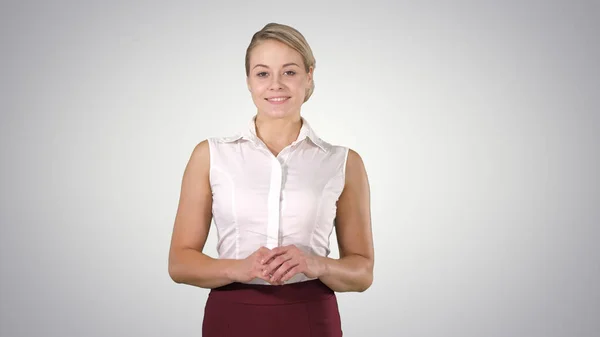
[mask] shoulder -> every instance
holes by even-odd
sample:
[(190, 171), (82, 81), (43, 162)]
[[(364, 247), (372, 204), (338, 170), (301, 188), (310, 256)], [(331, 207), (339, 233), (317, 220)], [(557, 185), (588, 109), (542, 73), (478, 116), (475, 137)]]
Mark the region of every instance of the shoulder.
[(213, 150), (220, 145), (225, 144), (229, 144), (234, 143), (242, 138), (242, 134), (234, 134), (227, 136), (216, 136), (207, 138), (203, 140), (197, 144), (194, 150), (200, 152), (200, 153)]
[(365, 165), (363, 159), (359, 153), (353, 149), (347, 147), (347, 154), (345, 166), (345, 178), (346, 184), (353, 185), (362, 185), (367, 184), (367, 174)]
[(235, 144), (243, 137), (240, 133), (228, 136), (221, 136), (209, 137), (197, 143), (193, 149), (190, 160), (196, 163), (210, 166), (211, 160), (215, 160), (219, 161), (219, 158), (226, 154), (230, 153), (229, 148)]
[(362, 189), (366, 187), (368, 188), (368, 179), (365, 164), (363, 158), (355, 149), (342, 145), (333, 145), (321, 140), (321, 145), (327, 148), (327, 150), (331, 159), (336, 158), (335, 161), (339, 164), (338, 168), (341, 172), (344, 180), (345, 189), (353, 189), (357, 188)]
[(192, 157), (201, 157), (208, 156), (210, 153), (210, 143), (214, 140), (210, 139), (204, 139), (195, 145), (192, 151)]
[(210, 168), (210, 159), (209, 140), (205, 139), (197, 143), (192, 150), (184, 170), (182, 183), (183, 183), (184, 188), (195, 190), (206, 185), (208, 181)]
[(364, 169), (364, 162), (361, 156), (358, 152), (351, 148), (346, 148), (347, 156), (347, 167), (355, 168), (360, 168)]
[(207, 139), (211, 145), (213, 144), (232, 143), (237, 141), (244, 137), (241, 133), (237, 133), (228, 136), (224, 136), (212, 137)]
[(323, 140), (319, 138), (320, 146), (328, 151), (331, 155), (336, 156), (342, 156), (344, 159), (344, 164), (348, 169), (348, 167), (355, 168), (364, 168), (364, 163), (362, 158), (360, 154), (355, 150), (349, 147), (341, 145), (334, 145)]
[(194, 147), (192, 151), (191, 158), (193, 160), (208, 160), (211, 154), (219, 145), (233, 143), (242, 138), (241, 134), (236, 134), (229, 136), (220, 136), (210, 137), (203, 140), (197, 143)]
[(333, 144), (322, 139), (318, 138), (316, 142), (318, 146), (327, 152), (329, 160), (334, 160), (339, 163), (339, 167), (346, 176), (349, 170), (352, 175), (357, 171), (364, 170), (364, 164), (362, 158), (357, 151), (347, 146), (342, 145), (338, 144)]
[(188, 168), (192, 168), (195, 172), (195, 169), (199, 169), (204, 167), (208, 167), (210, 163), (210, 145), (211, 139), (204, 139), (196, 144), (192, 150), (189, 160), (188, 164)]
[(311, 138), (311, 141), (320, 148), (331, 156), (346, 156), (348, 151), (348, 148), (342, 145), (338, 145), (330, 143), (331, 142), (326, 141), (319, 137), (314, 137), (316, 138)]

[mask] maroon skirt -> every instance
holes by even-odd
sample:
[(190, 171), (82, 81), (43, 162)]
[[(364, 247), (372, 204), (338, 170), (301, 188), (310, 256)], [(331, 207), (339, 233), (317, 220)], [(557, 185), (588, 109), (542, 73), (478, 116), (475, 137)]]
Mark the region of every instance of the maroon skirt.
[(278, 286), (268, 285), (254, 285), (235, 283), (211, 290), (206, 303), (202, 328), (202, 337), (272, 337), (342, 337), (341, 322), (336, 295), (332, 290), (319, 280), (312, 280)]

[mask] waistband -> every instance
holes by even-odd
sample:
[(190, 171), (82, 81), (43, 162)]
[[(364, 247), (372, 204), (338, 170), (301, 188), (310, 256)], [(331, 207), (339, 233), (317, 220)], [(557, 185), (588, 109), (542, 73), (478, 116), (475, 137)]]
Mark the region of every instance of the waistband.
[(335, 296), (335, 292), (319, 280), (317, 279), (307, 281), (291, 283), (282, 285), (270, 285), (254, 284), (234, 283), (210, 290), (209, 298), (235, 303), (263, 305), (270, 305), (285, 304), (325, 300)]

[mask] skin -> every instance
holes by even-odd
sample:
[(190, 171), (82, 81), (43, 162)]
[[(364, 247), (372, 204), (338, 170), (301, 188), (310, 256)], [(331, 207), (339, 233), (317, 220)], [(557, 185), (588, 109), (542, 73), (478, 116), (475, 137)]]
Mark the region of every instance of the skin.
[[(208, 235), (212, 218), (212, 194), (209, 181), (209, 171), (210, 161), (208, 144), (205, 139), (195, 147), (184, 172), (179, 203), (174, 224), (169, 255), (169, 274), (175, 282), (206, 288), (215, 288), (235, 282), (247, 282), (255, 278), (260, 278), (274, 285), (281, 285), (298, 273), (302, 273), (311, 278), (318, 278), (336, 292), (362, 292), (369, 288), (373, 282), (374, 252), (371, 223), (369, 182), (363, 161), (357, 152), (350, 150), (348, 155), (345, 186), (338, 201), (335, 227), (340, 251), (340, 259), (310, 255), (293, 245), (278, 247), (270, 250), (262, 246), (244, 260), (216, 259), (202, 253)], [(301, 55), (284, 44), (271, 40), (261, 42), (250, 54), (250, 71), (247, 77), (247, 84), (257, 111), (256, 127), (257, 134), (274, 155), (297, 139), (301, 126), (300, 114), (306, 91), (313, 81), (313, 69), (306, 70)], [(267, 101), (271, 97), (284, 97), (288, 98), (283, 104), (274, 104)]]

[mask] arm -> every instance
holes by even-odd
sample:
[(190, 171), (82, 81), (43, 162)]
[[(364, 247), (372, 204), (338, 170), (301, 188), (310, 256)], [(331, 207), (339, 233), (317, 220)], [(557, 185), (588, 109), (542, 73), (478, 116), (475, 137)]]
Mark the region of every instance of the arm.
[(338, 207), (336, 217), (336, 233), (340, 254), (340, 259), (318, 257), (323, 265), (323, 271), (319, 279), (333, 290), (339, 292), (347, 292), (351, 291), (362, 292), (369, 288), (373, 282), (374, 252), (371, 224), (369, 184), (364, 164), (360, 156), (354, 150), (349, 150), (346, 168), (346, 181), (344, 189), (338, 201)]
[(213, 288), (225, 285), (232, 282), (231, 271), (236, 264), (235, 260), (221, 260), (212, 258), (202, 253), (209, 232), (212, 219), (212, 193), (209, 181), (210, 153), (208, 143), (206, 140), (195, 146), (183, 176), (179, 203), (175, 219), (170, 246), (168, 262), (168, 272), (174, 282), (197, 286), (203, 288)]

